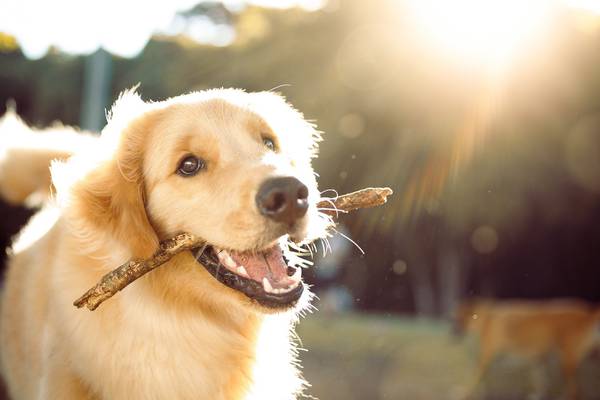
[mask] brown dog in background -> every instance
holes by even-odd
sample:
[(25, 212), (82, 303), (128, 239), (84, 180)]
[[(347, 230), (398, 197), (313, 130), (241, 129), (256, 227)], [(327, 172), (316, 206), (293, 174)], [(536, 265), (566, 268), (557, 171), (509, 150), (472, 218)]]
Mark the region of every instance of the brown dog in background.
[[(313, 127), (280, 96), (270, 92), (248, 93), (232, 88), (193, 93), (154, 103), (145, 102), (133, 91), (124, 93), (116, 103), (101, 136), (84, 136), (72, 129), (57, 127), (58, 132), (36, 132), (9, 114), (0, 122), (0, 194), (14, 203), (43, 198), (44, 207), (23, 230), (12, 246), (3, 290), (0, 319), (1, 371), (12, 399), (81, 399), (132, 400), (197, 399), (224, 400), (257, 399), (287, 400), (295, 398), (305, 384), (298, 371), (292, 331), (300, 311), (307, 307), (310, 294), (301, 281), (302, 260), (290, 247), (325, 236), (331, 220), (316, 209), (320, 196), (311, 163), (319, 136)], [(75, 308), (72, 302), (110, 270), (130, 259), (151, 257), (160, 241), (186, 231), (206, 240), (210, 247), (181, 253), (92, 312)]]
[(478, 365), (475, 385), (477, 385), (496, 356), (506, 353), (516, 354), (534, 360), (553, 351), (558, 353), (569, 399), (575, 399), (577, 395), (577, 382), (576, 375), (577, 369), (587, 354), (596, 346), (600, 345), (600, 309), (578, 300), (524, 301), (508, 301), (473, 300), (462, 303), (458, 308), (455, 317), (455, 328), (460, 332), (472, 332), (478, 335), (480, 344)]

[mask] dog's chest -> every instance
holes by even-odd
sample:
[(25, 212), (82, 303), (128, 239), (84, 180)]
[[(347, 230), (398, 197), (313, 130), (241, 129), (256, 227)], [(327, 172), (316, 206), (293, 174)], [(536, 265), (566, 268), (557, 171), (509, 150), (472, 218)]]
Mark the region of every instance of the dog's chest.
[(263, 323), (256, 326), (257, 332), (248, 335), (203, 321), (189, 320), (168, 320), (153, 318), (150, 327), (147, 321), (145, 328), (124, 331), (105, 350), (103, 360), (98, 359), (98, 367), (110, 365), (110, 369), (100, 373), (107, 374), (100, 389), (103, 398), (118, 399), (163, 399), (167, 398), (188, 399), (243, 400), (267, 399), (280, 400), (293, 399), (302, 382), (291, 362), (291, 350), (288, 335), (290, 330), (281, 324)]

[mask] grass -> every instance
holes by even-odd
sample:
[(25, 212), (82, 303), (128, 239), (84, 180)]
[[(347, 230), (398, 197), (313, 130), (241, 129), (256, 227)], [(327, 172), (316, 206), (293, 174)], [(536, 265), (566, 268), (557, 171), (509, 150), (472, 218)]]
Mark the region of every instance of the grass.
[[(303, 347), (309, 351), (300, 352), (305, 376), (311, 384), (308, 394), (323, 400), (374, 400), (379, 399), (444, 400), (463, 399), (471, 392), (473, 400), (491, 400), (560, 399), (563, 385), (558, 358), (550, 356), (547, 363), (537, 365), (512, 355), (502, 355), (493, 363), (481, 384), (472, 392), (477, 354), (477, 342), (472, 338), (461, 340), (451, 335), (449, 324), (443, 322), (386, 316), (360, 315), (326, 315), (317, 313), (308, 317), (299, 324), (298, 331)], [(580, 385), (584, 400), (600, 400), (600, 362), (588, 358), (580, 370)]]

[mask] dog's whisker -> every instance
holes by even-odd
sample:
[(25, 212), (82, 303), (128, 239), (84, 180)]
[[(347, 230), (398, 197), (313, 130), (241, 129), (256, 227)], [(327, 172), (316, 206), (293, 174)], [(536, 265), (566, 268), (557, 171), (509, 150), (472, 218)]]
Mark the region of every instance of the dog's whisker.
[(317, 208), (318, 211), (331, 211), (335, 212), (335, 216), (338, 217), (340, 212), (341, 213), (346, 213), (348, 212), (344, 210), (340, 210), (335, 204), (332, 198), (321, 198), (320, 202), (324, 202), (331, 205), (331, 208), (323, 207)]
[(336, 208), (317, 208), (318, 211), (335, 211), (337, 213), (348, 213), (348, 211), (342, 210), (340, 210)]
[(292, 84), (286, 83), (275, 86), (267, 91), (271, 92), (284, 87), (292, 87)]
[(288, 241), (283, 243), (282, 248), (286, 257), (291, 264), (296, 263), (298, 259), (302, 256), (306, 256), (307, 254), (302, 247), (293, 242), (288, 240)]
[(327, 239), (329, 238), (322, 238), (322, 239), (326, 244), (326, 245), (329, 250), (330, 254), (333, 254), (332, 248), (329, 240)]
[(310, 256), (313, 257), (314, 257), (316, 252), (317, 252), (317, 246), (313, 243), (311, 243), (308, 247), (308, 251), (310, 251)]
[(323, 253), (323, 256), (326, 256), (327, 252), (327, 250), (323, 240), (321, 239), (320, 238), (320, 242)]
[(336, 208), (335, 203), (334, 204), (335, 197), (331, 198), (332, 197), (321, 197), (318, 202), (324, 202), (328, 203), (332, 205), (332, 207)]
[(334, 194), (334, 197), (339, 197), (339, 194), (337, 190), (330, 188), (331, 189), (326, 189), (320, 192), (321, 196), (322, 195), (326, 193), (331, 192)]
[(363, 255), (366, 254), (362, 248), (353, 240), (349, 237), (338, 230), (334, 228), (332, 228), (336, 233), (340, 235), (354, 245)]

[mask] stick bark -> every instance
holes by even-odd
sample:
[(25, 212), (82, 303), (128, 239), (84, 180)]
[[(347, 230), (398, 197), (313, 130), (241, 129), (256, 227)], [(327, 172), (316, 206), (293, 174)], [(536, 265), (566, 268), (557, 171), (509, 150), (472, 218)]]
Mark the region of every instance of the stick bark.
[[(86, 307), (90, 310), (95, 310), (99, 305), (142, 276), (163, 264), (180, 252), (207, 245), (205, 241), (189, 233), (181, 233), (172, 238), (162, 241), (158, 250), (151, 258), (142, 260), (130, 260), (116, 269), (103, 276), (99, 282), (80, 297), (72, 303), (79, 308)], [(386, 203), (387, 197), (393, 193), (390, 188), (366, 188), (361, 190), (321, 201), (317, 205), (322, 213), (337, 217), (339, 213), (346, 213), (357, 209), (374, 207)]]

